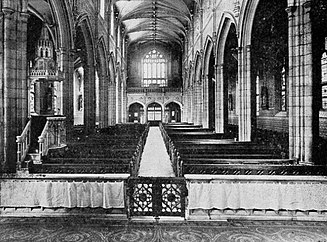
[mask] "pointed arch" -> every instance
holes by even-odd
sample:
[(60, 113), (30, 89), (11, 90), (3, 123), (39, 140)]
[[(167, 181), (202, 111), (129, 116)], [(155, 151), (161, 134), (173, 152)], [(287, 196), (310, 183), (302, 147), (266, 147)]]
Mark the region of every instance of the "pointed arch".
[(84, 106), (85, 104), (84, 113), (84, 128), (86, 133), (90, 133), (94, 131), (96, 123), (96, 87), (95, 68), (96, 58), (94, 41), (93, 34), (91, 26), (90, 21), (87, 15), (83, 14), (78, 17), (76, 26), (77, 36), (78, 36), (75, 40), (75, 44), (81, 46), (85, 48), (86, 52), (83, 52), (81, 49), (78, 53), (84, 67), (85, 72), (84, 87)]
[(108, 114), (109, 124), (112, 125), (116, 123), (116, 69), (114, 53), (112, 51), (109, 56), (109, 62), (108, 66), (109, 72), (109, 97), (109, 102), (108, 106), (109, 106)]
[(109, 100), (108, 102), (109, 94), (108, 73), (108, 61), (106, 53), (106, 48), (103, 36), (99, 39), (98, 43), (97, 54), (97, 70), (99, 82), (97, 93), (98, 95), (96, 99), (97, 101), (97, 108), (99, 116), (99, 127), (105, 127), (109, 125), (108, 117), (109, 109), (108, 111), (109, 105)]
[(182, 111), (182, 107), (181, 103), (175, 100), (173, 101), (169, 101), (164, 104), (165, 109), (164, 110), (164, 117), (163, 122), (167, 123), (176, 122), (181, 122)]
[(215, 83), (214, 78), (215, 80), (215, 56), (214, 52), (215, 46), (212, 37), (208, 35), (205, 44), (204, 54), (202, 66), (203, 64), (203, 118), (202, 116), (203, 122), (203, 128), (209, 128), (213, 129), (215, 125), (214, 118), (215, 120)]
[(209, 67), (209, 62), (211, 51), (214, 51), (214, 43), (212, 37), (208, 35), (205, 42), (204, 55), (202, 66), (203, 66), (203, 72), (205, 76), (208, 75)]
[(109, 56), (109, 73), (108, 73), (109, 75), (110, 83), (114, 83), (116, 82), (115, 78), (116, 72), (115, 61), (115, 57), (113, 52), (111, 52)]
[(192, 106), (193, 110), (194, 108), (193, 117), (194, 123), (198, 125), (198, 124), (202, 124), (203, 101), (203, 97), (202, 68), (202, 56), (199, 51), (197, 51), (195, 59), (195, 63), (194, 82), (193, 89)]
[(83, 35), (86, 47), (87, 57), (87, 63), (88, 65), (93, 67), (96, 62), (95, 47), (94, 40), (94, 36), (89, 18), (86, 14), (82, 14), (84, 15), (80, 15), (77, 20), (78, 21), (76, 26), (81, 28)]
[(128, 118), (128, 122), (131, 122), (136, 123), (134, 122), (140, 123), (144, 123), (145, 121), (144, 115), (145, 109), (145, 105), (141, 102), (137, 101), (133, 101), (127, 106)]
[(238, 30), (239, 34), (239, 46), (243, 46), (244, 47), (251, 44), (252, 28), (256, 11), (258, 5), (260, 1), (261, 0), (244, 0), (242, 4), (240, 13)]
[(127, 109), (131, 108), (129, 107), (135, 104), (139, 104), (144, 108), (145, 108), (145, 104), (141, 102), (136, 100), (137, 101), (132, 101), (132, 102), (128, 104)]
[[(221, 18), (217, 31), (216, 50), (215, 49), (216, 55), (216, 68), (217, 66), (216, 75), (216, 107), (217, 117), (215, 121), (215, 129), (217, 133), (225, 133), (226, 124), (228, 123), (228, 113), (227, 109), (228, 95), (228, 82), (225, 78), (226, 67), (225, 58), (226, 49), (227, 41), (229, 34), (232, 29), (236, 31), (236, 37), (237, 35), (236, 19), (228, 12), (224, 12)], [(237, 58), (237, 42), (234, 50), (235, 58)], [(234, 100), (233, 103), (237, 103)], [(234, 97), (235, 100), (237, 97)], [(235, 72), (237, 73), (237, 69)]]
[(109, 72), (109, 68), (108, 65), (109, 61), (107, 53), (108, 53), (107, 50), (104, 38), (105, 37), (101, 36), (98, 42), (97, 49), (97, 65), (99, 62), (99, 65), (101, 72), (102, 75), (107, 77), (109, 75), (108, 70)]
[(195, 56), (194, 63), (194, 83), (201, 82), (202, 68), (202, 59), (201, 55), (199, 51), (197, 51)]
[(231, 25), (233, 24), (237, 30), (236, 20), (235, 19), (230, 13), (226, 12), (224, 12), (221, 18), (217, 32), (218, 33), (217, 35), (216, 50), (215, 50), (217, 58), (216, 59), (216, 63), (219, 67), (219, 65), (223, 65), (224, 53), (227, 36), (229, 32)]

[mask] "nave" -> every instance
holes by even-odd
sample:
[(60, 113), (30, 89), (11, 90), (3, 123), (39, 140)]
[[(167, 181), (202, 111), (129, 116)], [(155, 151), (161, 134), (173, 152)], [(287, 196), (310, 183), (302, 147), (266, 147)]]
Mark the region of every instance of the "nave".
[[(0, 0), (0, 218), (47, 219), (81, 217), (90, 221), (100, 219), (121, 222), (125, 225), (141, 222), (173, 224), (179, 222), (191, 227), (200, 220), (204, 223), (238, 221), (273, 221), (299, 226), (311, 235), (301, 223), (325, 224), (327, 216), (327, 0), (136, 0)], [(162, 240), (163, 230), (159, 225), (154, 240)], [(251, 230), (267, 231), (265, 226)]]

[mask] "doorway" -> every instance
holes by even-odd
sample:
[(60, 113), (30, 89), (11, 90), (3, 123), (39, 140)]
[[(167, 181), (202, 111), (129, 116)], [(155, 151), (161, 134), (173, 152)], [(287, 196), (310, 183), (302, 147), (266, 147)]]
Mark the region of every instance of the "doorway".
[(181, 122), (181, 109), (179, 104), (172, 102), (168, 104), (167, 103), (165, 110), (165, 122), (170, 123)]
[(152, 103), (148, 106), (147, 111), (147, 121), (150, 122), (158, 122), (162, 121), (162, 108), (160, 104), (156, 103)]
[(138, 123), (142, 123), (145, 121), (143, 120), (144, 114), (144, 109), (142, 105), (138, 103), (133, 103), (135, 104), (130, 105), (129, 110), (129, 122)]

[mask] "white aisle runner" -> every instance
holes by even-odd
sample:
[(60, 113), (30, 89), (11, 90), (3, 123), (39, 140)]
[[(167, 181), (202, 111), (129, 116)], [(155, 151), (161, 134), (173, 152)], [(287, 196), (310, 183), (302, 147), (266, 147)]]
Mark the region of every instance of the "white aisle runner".
[(173, 177), (175, 176), (171, 165), (170, 158), (167, 152), (159, 127), (150, 127), (150, 128), (140, 163), (139, 176), (146, 177)]

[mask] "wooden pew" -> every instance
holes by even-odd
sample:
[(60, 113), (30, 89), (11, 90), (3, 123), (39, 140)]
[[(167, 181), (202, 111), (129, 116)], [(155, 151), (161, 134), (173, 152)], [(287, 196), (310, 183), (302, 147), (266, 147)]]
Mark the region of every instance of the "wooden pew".
[(59, 158), (55, 158), (47, 159), (46, 162), (48, 164), (94, 164), (101, 164), (120, 163), (118, 164), (124, 163), (128, 164), (131, 160), (131, 158), (116, 157), (112, 158), (91, 157), (85, 158), (86, 157), (79, 158), (65, 157), (61, 157)]
[(210, 165), (216, 165), (230, 164), (228, 165), (235, 164), (239, 165), (242, 164), (246, 164), (265, 165), (271, 164), (278, 165), (292, 165), (296, 162), (295, 161), (291, 159), (269, 159), (265, 158), (261, 159), (257, 158), (258, 159), (248, 158), (219, 158), (211, 158), (205, 157), (207, 158), (200, 158), (193, 157), (189, 158), (186, 158), (182, 159), (182, 164), (185, 165), (199, 165), (203, 164)]
[(79, 132), (69, 142), (68, 146), (62, 149), (50, 151), (47, 157), (43, 157), (43, 165), (31, 164), (30, 167), (32, 172), (41, 173), (122, 173), (129, 173), (134, 172), (136, 155), (139, 153), (140, 137), (143, 141), (144, 132), (146, 127), (145, 125), (116, 125), (92, 134), (88, 135)]
[(200, 174), (223, 175), (307, 175), (321, 175), (325, 174), (327, 167), (325, 166), (312, 166), (302, 165), (304, 166), (296, 165), (276, 165), (246, 164), (221, 164), (188, 164), (183, 166), (183, 174)]
[(36, 165), (32, 168), (32, 172), (43, 173), (73, 173), (71, 174), (86, 173), (98, 174), (109, 173), (130, 173), (131, 168), (129, 164), (118, 164), (113, 163), (109, 164), (97, 164), (96, 166), (92, 164), (48, 164)]

